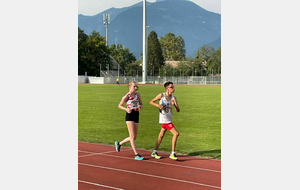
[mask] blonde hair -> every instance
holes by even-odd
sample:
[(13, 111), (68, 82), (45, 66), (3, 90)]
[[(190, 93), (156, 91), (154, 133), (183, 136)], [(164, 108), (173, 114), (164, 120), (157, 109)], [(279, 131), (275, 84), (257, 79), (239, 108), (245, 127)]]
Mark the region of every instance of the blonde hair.
[(134, 81), (130, 81), (128, 84), (128, 88), (131, 87), (132, 83), (137, 83)]

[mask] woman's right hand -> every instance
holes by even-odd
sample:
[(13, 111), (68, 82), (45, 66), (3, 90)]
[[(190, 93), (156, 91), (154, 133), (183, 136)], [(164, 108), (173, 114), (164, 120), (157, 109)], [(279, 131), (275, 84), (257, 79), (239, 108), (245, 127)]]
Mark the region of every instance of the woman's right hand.
[(130, 108), (126, 108), (127, 113), (131, 113), (131, 109)]

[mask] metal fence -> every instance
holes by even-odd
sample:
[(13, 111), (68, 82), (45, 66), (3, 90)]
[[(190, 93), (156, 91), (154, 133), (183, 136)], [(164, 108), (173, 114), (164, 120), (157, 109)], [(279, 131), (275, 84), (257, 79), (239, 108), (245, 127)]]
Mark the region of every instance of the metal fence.
[[(163, 84), (168, 81), (171, 81), (175, 84), (198, 85), (221, 85), (221, 76), (184, 76), (186, 77), (180, 76), (169, 76), (171, 77), (163, 76), (148, 76), (147, 79), (146, 83), (149, 84)], [(78, 76), (78, 83), (82, 83), (101, 84), (115, 84), (116, 82), (117, 77), (103, 77), (83, 76)], [(131, 81), (135, 81), (139, 83), (143, 82), (142, 76), (120, 76), (119, 79), (119, 84), (123, 84), (127, 83)]]

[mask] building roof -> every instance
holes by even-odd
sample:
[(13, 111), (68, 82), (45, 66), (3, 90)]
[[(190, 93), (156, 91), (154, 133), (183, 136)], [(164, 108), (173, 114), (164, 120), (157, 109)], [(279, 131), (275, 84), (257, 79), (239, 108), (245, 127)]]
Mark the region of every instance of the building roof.
[(178, 66), (178, 62), (180, 61), (165, 61), (165, 64), (171, 65), (173, 67), (177, 67)]

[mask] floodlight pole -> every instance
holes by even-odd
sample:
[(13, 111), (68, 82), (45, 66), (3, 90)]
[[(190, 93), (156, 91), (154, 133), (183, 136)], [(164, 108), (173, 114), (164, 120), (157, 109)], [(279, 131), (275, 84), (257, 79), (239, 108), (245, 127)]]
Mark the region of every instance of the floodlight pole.
[(146, 47), (145, 50), (146, 48), (146, 53), (148, 56), (148, 28), (152, 25), (150, 24), (151, 25), (146, 25), (146, 40), (145, 38), (146, 42)]
[[(148, 59), (148, 28), (152, 25), (150, 24), (151, 25), (146, 25), (146, 47), (147, 61)], [(154, 70), (154, 66), (153, 66), (153, 70)], [(152, 79), (153, 81), (153, 76)], [(148, 64), (148, 63), (147, 62), (147, 64)], [(153, 62), (152, 64), (153, 65)], [(154, 72), (155, 71), (153, 71), (153, 72)]]
[(110, 14), (103, 14), (103, 23), (106, 27), (106, 46), (108, 46), (108, 26), (110, 23)]
[(145, 84), (147, 80), (147, 59), (146, 44), (147, 46), (146, 41), (147, 36), (146, 33), (146, 29), (147, 31), (146, 26), (146, 0), (143, 0), (143, 67), (142, 76), (143, 80), (142, 83)]

